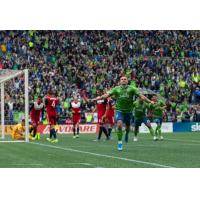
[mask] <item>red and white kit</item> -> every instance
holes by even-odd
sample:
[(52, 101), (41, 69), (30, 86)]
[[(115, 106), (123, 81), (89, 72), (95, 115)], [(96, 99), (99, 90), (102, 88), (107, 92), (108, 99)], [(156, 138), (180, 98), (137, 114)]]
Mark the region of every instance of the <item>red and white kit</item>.
[(38, 104), (38, 102), (34, 102), (31, 107), (30, 109), (30, 113), (31, 123), (33, 125), (38, 125), (38, 124), (40, 120), (40, 118), (42, 114), (44, 108), (44, 104), (42, 103)]
[(114, 112), (115, 114), (114, 109), (114, 102), (112, 98), (108, 98), (107, 109), (107, 113), (106, 117), (108, 124), (113, 125), (114, 125)]
[(81, 104), (78, 100), (78, 102), (73, 101), (71, 102), (72, 114), (72, 121), (75, 126), (77, 123), (80, 123), (81, 115)]
[(98, 119), (98, 123), (104, 123), (105, 121), (101, 118), (105, 115), (107, 103), (107, 100), (98, 100), (97, 103), (97, 111)]
[(47, 117), (48, 119), (49, 124), (55, 125), (57, 120), (57, 115), (56, 108), (57, 104), (58, 106), (59, 100), (57, 97), (47, 96), (45, 100), (46, 106)]

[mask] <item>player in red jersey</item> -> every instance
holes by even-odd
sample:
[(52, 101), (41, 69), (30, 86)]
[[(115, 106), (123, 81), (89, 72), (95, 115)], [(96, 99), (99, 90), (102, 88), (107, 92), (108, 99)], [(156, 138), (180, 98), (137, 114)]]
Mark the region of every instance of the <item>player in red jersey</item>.
[[(73, 138), (78, 138), (79, 136), (79, 125), (81, 117), (81, 102), (80, 102), (78, 97), (77, 94), (74, 98), (74, 99), (71, 103), (72, 116), (73, 128)], [(77, 134), (76, 132), (77, 129)]]
[[(99, 131), (97, 140), (95, 141), (99, 141), (101, 138), (102, 133), (103, 131), (105, 135), (107, 140), (109, 140), (109, 136), (106, 128), (105, 127), (105, 117), (107, 104), (107, 100), (106, 99), (104, 100), (98, 100), (96, 105), (96, 109), (98, 118)], [(101, 90), (99, 90), (98, 93), (98, 95), (101, 95), (99, 96), (103, 95), (103, 91)]]
[[(56, 106), (58, 105), (59, 101), (58, 97), (56, 97), (55, 93), (50, 90), (49, 89), (48, 94), (45, 98), (45, 103), (47, 115), (48, 123), (50, 126), (50, 138), (47, 138), (47, 140), (54, 143), (58, 142), (57, 135), (56, 136), (57, 131), (55, 130), (55, 126), (57, 122), (57, 119), (58, 115), (57, 117)], [(55, 137), (54, 138), (54, 139), (51, 138)]]
[(106, 122), (108, 125), (108, 133), (110, 139), (111, 137), (111, 135), (112, 129), (114, 125), (114, 117), (115, 113), (114, 108), (114, 101), (110, 96), (107, 100), (107, 106), (105, 114), (103, 117), (105, 117)]
[[(37, 133), (37, 127), (39, 124), (42, 116), (43, 119), (44, 109), (44, 105), (42, 101), (42, 97), (40, 96), (39, 95), (36, 102), (35, 100), (35, 102), (31, 104), (30, 109), (30, 115), (31, 123), (32, 127), (30, 128), (30, 132), (33, 138), (31, 139), (40, 139), (40, 135), (38, 134)], [(32, 133), (33, 131), (33, 135)]]

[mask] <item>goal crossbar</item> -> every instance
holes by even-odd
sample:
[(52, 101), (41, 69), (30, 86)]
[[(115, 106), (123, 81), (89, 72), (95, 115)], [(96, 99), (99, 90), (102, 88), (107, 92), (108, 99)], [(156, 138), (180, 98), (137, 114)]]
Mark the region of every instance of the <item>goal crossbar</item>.
[(4, 75), (0, 74), (0, 83), (2, 83), (12, 79), (18, 76), (23, 74), (23, 71), (18, 71), (15, 73), (7, 75), (3, 74)]

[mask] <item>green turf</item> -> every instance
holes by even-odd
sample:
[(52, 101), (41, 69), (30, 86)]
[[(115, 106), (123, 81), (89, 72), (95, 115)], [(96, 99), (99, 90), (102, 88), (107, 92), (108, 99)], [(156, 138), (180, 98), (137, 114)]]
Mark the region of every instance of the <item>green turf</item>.
[(40, 141), (33, 141), (29, 143), (0, 143), (0, 167), (13, 168), (23, 167), (36, 168), (80, 168), (131, 168), (138, 167), (136, 168), (161, 167), (183, 167), (187, 168), (196, 167), (200, 167), (200, 137), (199, 133), (178, 133), (174, 134), (164, 134), (165, 140), (154, 142), (150, 135), (140, 134), (138, 142), (133, 142), (132, 137), (132, 133), (128, 144), (124, 144), (124, 148), (122, 152), (118, 152), (116, 147), (117, 141), (115, 137), (112, 141), (106, 141), (94, 142), (95, 136), (94, 134), (90, 135), (83, 135), (78, 139), (73, 139), (71, 135), (59, 135), (59, 142), (56, 144), (52, 144), (45, 140), (46, 136), (43, 136)]

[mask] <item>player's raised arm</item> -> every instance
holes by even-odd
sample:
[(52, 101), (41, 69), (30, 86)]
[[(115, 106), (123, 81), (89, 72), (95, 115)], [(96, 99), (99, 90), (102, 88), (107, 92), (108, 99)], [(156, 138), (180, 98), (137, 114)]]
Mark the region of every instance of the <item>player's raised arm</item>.
[(102, 96), (99, 96), (93, 99), (90, 100), (92, 101), (96, 101), (106, 99), (111, 96), (109, 93), (105, 93), (107, 94), (103, 94)]
[(144, 100), (148, 102), (149, 103), (154, 104), (154, 101), (152, 101), (145, 96), (141, 94), (140, 93), (139, 97)]
[(116, 87), (114, 87), (114, 88), (104, 94), (93, 99), (90, 101), (96, 101), (106, 99), (109, 97), (113, 96), (114, 95), (115, 96), (117, 92), (116, 89)]

